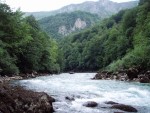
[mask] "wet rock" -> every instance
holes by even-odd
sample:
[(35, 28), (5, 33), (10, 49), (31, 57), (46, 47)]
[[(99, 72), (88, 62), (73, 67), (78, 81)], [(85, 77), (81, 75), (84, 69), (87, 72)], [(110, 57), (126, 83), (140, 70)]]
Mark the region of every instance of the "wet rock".
[(1, 78), (0, 81), (1, 85), (3, 82), (3, 80)]
[(109, 80), (113, 79), (112, 72), (104, 71), (100, 72), (98, 72), (94, 77), (93, 79), (102, 80), (100, 79), (105, 80)]
[(134, 78), (133, 81), (135, 82), (139, 82), (139, 78)]
[(143, 75), (139, 75), (139, 82), (142, 83), (150, 83), (150, 80), (147, 76)]
[(27, 90), (22, 89), (24, 88), (16, 87), (12, 87), (7, 84), (0, 84), (0, 111), (3, 113), (53, 113), (54, 110), (53, 109), (52, 103), (54, 100), (54, 99), (46, 94), (47, 93), (41, 92), (35, 92)]
[(124, 113), (122, 112), (113, 112), (116, 113)]
[(74, 101), (75, 99), (72, 97), (70, 97), (66, 96), (65, 99), (70, 101)]
[(134, 78), (138, 78), (139, 70), (136, 68), (129, 68), (127, 72), (127, 75), (130, 80), (133, 80)]
[(145, 76), (149, 78), (150, 80), (150, 71), (147, 71), (145, 74)]
[(116, 104), (110, 107), (113, 109), (118, 109), (123, 111), (132, 112), (137, 112), (137, 109), (129, 105), (120, 104)]
[(85, 103), (84, 102), (83, 106), (88, 107), (97, 107), (98, 105), (99, 104), (93, 101), (89, 101)]
[(69, 74), (74, 74), (74, 72), (69, 72)]
[(97, 73), (93, 79), (99, 79), (99, 80), (103, 78), (101, 74), (99, 73)]
[(112, 105), (116, 104), (120, 104), (112, 101), (107, 101), (103, 103)]

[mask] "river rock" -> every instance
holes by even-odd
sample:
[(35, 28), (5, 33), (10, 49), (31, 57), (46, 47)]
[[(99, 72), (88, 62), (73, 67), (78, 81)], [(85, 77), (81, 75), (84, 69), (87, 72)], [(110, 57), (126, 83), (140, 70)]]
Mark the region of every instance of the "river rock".
[(23, 89), (24, 88), (16, 87), (12, 87), (7, 84), (0, 84), (0, 111), (3, 113), (53, 113), (54, 110), (53, 109), (52, 103), (54, 100), (54, 99), (46, 94), (47, 93), (41, 92), (35, 92)]
[(99, 104), (93, 101), (89, 101), (85, 103), (84, 102), (83, 106), (90, 107), (97, 107), (98, 105)]
[(72, 97), (70, 97), (66, 96), (65, 99), (70, 101), (74, 101), (75, 99)]
[(127, 71), (127, 75), (130, 80), (133, 80), (134, 78), (138, 78), (139, 70), (136, 68), (129, 68)]
[(137, 112), (137, 109), (129, 105), (119, 104), (114, 104), (116, 105), (112, 105), (111, 108), (114, 109), (118, 109), (123, 111), (132, 112)]
[(99, 80), (103, 78), (103, 76), (99, 73), (97, 73), (94, 77), (93, 79)]
[(103, 103), (112, 105), (116, 104), (120, 104), (112, 101), (107, 101)]
[(150, 83), (150, 79), (148, 77), (144, 75), (140, 75), (139, 78), (140, 83)]
[(116, 113), (124, 113), (122, 112), (113, 112)]
[(0, 82), (2, 85), (3, 81), (0, 77)]

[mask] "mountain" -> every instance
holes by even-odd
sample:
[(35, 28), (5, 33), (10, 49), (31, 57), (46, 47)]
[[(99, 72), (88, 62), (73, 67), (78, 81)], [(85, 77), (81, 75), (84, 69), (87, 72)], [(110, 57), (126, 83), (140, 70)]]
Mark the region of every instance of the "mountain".
[(37, 18), (35, 19), (40, 19), (48, 16), (53, 15), (60, 13), (68, 12), (72, 12), (80, 10), (80, 11), (84, 11), (97, 14), (102, 18), (108, 17), (113, 14), (114, 14), (123, 9), (131, 8), (137, 6), (138, 2), (139, 1), (135, 1), (127, 2), (119, 3), (113, 2), (109, 0), (100, 0), (96, 2), (92, 1), (90, 1), (84, 2), (80, 4), (73, 4), (69, 5), (57, 10), (53, 11), (36, 12), (30, 12), (26, 13), (26, 16), (31, 15), (31, 14), (35, 16)]
[(77, 32), (88, 27), (89, 27), (99, 20), (99, 19), (98, 15), (89, 13), (88, 12), (76, 11), (75, 12), (67, 13), (61, 13), (54, 16), (51, 16), (43, 18), (44, 19), (39, 20), (39, 23), (41, 27), (47, 34), (53, 36), (51, 37), (58, 38), (63, 37), (69, 35), (70, 33)]
[(82, 11), (86, 11), (92, 13), (98, 14), (100, 17), (104, 18), (116, 13), (121, 10), (124, 9), (131, 8), (137, 5), (138, 2), (136, 1), (129, 2), (119, 3), (113, 2), (109, 0), (100, 0), (96, 2), (90, 1), (89, 1), (79, 4), (75, 4), (69, 5), (64, 7), (59, 10), (58, 10), (54, 13), (70, 12), (78, 10)]
[[(79, 33), (63, 38), (60, 45), (60, 48), (64, 53), (65, 70), (68, 71), (68, 70), (81, 71), (96, 71), (100, 69), (105, 69), (111, 71), (121, 70), (124, 69), (128, 69), (132, 67), (137, 67), (142, 70), (146, 70), (150, 69), (150, 14), (150, 1), (148, 0), (140, 0), (139, 6), (131, 9), (125, 10), (120, 11), (119, 13), (107, 19), (105, 19), (99, 23), (98, 23), (91, 28), (85, 30)], [(137, 70), (136, 73), (140, 73)], [(131, 74), (131, 76), (133, 75), (135, 74)]]

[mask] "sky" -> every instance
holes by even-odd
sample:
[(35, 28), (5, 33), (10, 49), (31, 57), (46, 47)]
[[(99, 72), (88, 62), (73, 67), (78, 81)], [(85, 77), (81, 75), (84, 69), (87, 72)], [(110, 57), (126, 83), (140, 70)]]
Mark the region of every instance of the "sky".
[[(99, 1), (97, 0), (0, 0), (2, 1), (9, 5), (13, 10), (15, 10), (19, 8), (21, 9), (21, 11), (26, 12), (30, 12), (45, 11), (49, 11), (58, 9), (62, 7), (70, 4), (74, 4), (81, 3), (87, 1)], [(133, 1), (135, 0), (133, 0), (112, 0), (110, 1), (119, 2)]]

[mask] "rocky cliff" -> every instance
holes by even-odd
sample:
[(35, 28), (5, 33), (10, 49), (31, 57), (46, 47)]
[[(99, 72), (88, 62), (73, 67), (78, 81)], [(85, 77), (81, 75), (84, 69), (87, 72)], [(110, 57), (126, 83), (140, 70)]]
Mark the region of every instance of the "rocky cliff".
[(89, 27), (95, 23), (100, 20), (98, 16), (98, 15), (85, 12), (80, 11), (76, 11), (74, 12), (68, 13), (64, 13), (58, 14), (54, 16), (50, 16), (42, 19), (40, 20), (39, 21), (41, 28), (51, 36), (55, 38), (58, 38), (66, 36), (70, 34), (70, 33), (77, 32), (85, 28)]

